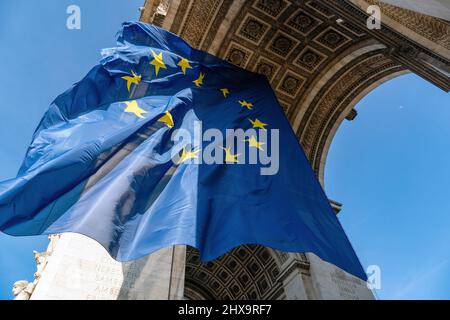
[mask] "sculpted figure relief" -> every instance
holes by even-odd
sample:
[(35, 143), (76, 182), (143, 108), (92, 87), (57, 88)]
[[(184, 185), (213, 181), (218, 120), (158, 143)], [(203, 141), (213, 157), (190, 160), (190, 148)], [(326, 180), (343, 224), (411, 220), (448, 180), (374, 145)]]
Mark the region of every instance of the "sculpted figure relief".
[(15, 282), (13, 286), (12, 291), (15, 297), (15, 300), (29, 300), (31, 295), (34, 288), (34, 283), (29, 283), (28, 281), (24, 280), (20, 280)]

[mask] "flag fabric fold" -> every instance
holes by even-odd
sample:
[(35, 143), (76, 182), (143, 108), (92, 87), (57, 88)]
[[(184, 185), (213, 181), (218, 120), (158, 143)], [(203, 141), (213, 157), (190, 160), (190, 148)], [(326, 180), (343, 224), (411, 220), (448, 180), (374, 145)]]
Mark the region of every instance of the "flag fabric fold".
[[(95, 239), (117, 260), (126, 261), (138, 258), (170, 245), (188, 245), (198, 248), (204, 261), (211, 260), (242, 244), (258, 244), (289, 252), (313, 252), (323, 259), (364, 280), (366, 275), (322, 189), (266, 78), (232, 65), (211, 55), (194, 49), (176, 35), (156, 27), (136, 22), (125, 23), (117, 36), (118, 47), (103, 50), (103, 59), (86, 77), (56, 99), (45, 114), (35, 132), (17, 177), (0, 183), (0, 230), (8, 234), (20, 236), (69, 232), (77, 232)], [(265, 152), (267, 163), (249, 161), (252, 152)], [(230, 137), (229, 129), (255, 132), (242, 138)], [(213, 131), (222, 134), (222, 140), (197, 134)], [(211, 162), (203, 159), (206, 153), (213, 157), (222, 156), (224, 161)], [(242, 150), (227, 146), (229, 139), (244, 145)], [(275, 168), (273, 172), (262, 174), (270, 165)], [(186, 143), (185, 134), (193, 136), (194, 140)]]

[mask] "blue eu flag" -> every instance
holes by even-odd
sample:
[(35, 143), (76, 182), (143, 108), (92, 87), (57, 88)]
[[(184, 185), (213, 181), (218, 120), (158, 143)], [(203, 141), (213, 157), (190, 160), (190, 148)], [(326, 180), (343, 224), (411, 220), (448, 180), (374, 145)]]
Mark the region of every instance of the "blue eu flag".
[(258, 244), (289, 252), (311, 252), (365, 280), (366, 275), (307, 160), (265, 77), (241, 69), (206, 53), (195, 50), (174, 34), (146, 24), (132, 22), (126, 23), (118, 34), (118, 47), (104, 50), (104, 59), (86, 77), (56, 99), (51, 105), (38, 126), (17, 177), (0, 184), (0, 230), (11, 235), (33, 235), (69, 232), (84, 234), (98, 241), (116, 260), (125, 261), (135, 259), (170, 245), (188, 245), (198, 248), (203, 260), (211, 260), (242, 244)]

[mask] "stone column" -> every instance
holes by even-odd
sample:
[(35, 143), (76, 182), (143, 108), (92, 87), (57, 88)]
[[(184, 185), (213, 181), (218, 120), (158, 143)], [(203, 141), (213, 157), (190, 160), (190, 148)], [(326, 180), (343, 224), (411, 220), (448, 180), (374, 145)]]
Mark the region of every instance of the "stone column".
[(39, 279), (31, 296), (31, 300), (52, 299), (70, 299), (74, 300), (97, 299), (107, 300), (126, 299), (182, 299), (184, 295), (185, 246), (178, 246), (165, 248), (150, 255), (134, 261), (123, 263), (118, 262), (111, 258), (103, 247), (90, 238), (78, 234), (68, 233), (63, 235), (57, 241), (44, 269), (41, 273)]
[(425, 0), (427, 1), (421, 0), (382, 0), (383, 2), (410, 10), (418, 12), (424, 14), (429, 15), (449, 21), (450, 21), (450, 2), (447, 0)]
[(310, 263), (310, 267), (309, 271), (312, 288), (311, 289), (315, 296), (314, 299), (325, 300), (374, 300), (374, 295), (368, 288), (366, 282), (352, 275), (329, 263), (324, 261), (314, 254), (310, 253), (306, 253), (307, 257)]

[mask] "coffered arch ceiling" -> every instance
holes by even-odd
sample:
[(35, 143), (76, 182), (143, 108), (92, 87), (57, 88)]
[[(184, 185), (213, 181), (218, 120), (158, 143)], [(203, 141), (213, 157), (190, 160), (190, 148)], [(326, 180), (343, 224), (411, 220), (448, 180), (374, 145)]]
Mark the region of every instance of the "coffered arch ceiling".
[[(323, 183), (324, 165), (328, 148), (339, 125), (346, 117), (351, 119), (354, 105), (368, 92), (383, 82), (410, 70), (422, 76), (445, 90), (450, 90), (450, 64), (446, 52), (447, 41), (441, 36), (449, 25), (441, 20), (383, 4), (390, 19), (398, 24), (405, 20), (398, 33), (394, 27), (384, 26), (382, 30), (367, 30), (366, 25), (367, 14), (361, 10), (363, 2), (367, 4), (379, 3), (374, 0), (361, 1), (356, 0), (194, 0), (147, 0), (140, 20), (152, 22), (180, 35), (193, 46), (209, 52), (243, 68), (266, 75), (276, 94), (314, 169)], [(418, 34), (419, 42), (413, 41), (403, 33)], [(429, 50), (423, 45), (426, 41), (434, 43), (433, 50)], [(425, 25), (418, 29), (413, 21), (421, 21)]]
[[(282, 266), (289, 258), (289, 254), (256, 245), (243, 245), (236, 248), (225, 255), (213, 261), (202, 263), (197, 250), (191, 247), (187, 248), (185, 284), (185, 298), (192, 300), (248, 300), (285, 299), (285, 294), (282, 281), (284, 275), (281, 274)], [(298, 264), (305, 273), (309, 272), (309, 262), (305, 254), (296, 254)]]

